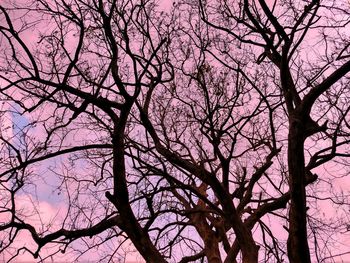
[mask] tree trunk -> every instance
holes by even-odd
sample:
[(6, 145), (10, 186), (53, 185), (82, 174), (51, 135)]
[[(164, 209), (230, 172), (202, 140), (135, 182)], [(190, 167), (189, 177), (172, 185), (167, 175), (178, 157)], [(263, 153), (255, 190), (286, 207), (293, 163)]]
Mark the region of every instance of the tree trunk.
[[(242, 250), (242, 259), (243, 259), (242, 263), (257, 263), (258, 261), (258, 250), (257, 246), (251, 250), (251, 251), (247, 253), (249, 254), (245, 253), (244, 254)], [(244, 252), (248, 251), (246, 250), (244, 250)]]
[[(220, 263), (222, 262), (220, 254), (219, 243), (215, 233), (211, 228), (207, 221), (205, 216), (204, 216), (200, 213), (195, 213), (191, 215), (190, 216), (191, 220), (193, 224), (197, 230), (204, 243), (204, 248), (206, 258), (207, 256), (208, 263)], [(198, 209), (202, 209), (204, 210), (206, 209), (206, 205), (204, 201), (200, 200), (199, 199), (197, 206)], [(207, 186), (203, 192), (204, 195), (207, 188)]]
[(311, 263), (307, 236), (306, 204), (306, 198), (305, 185), (306, 187), (305, 172), (304, 147), (305, 130), (307, 124), (302, 121), (302, 118), (295, 118), (295, 116), (290, 116), (290, 123), (288, 139), (288, 157), (289, 179), (289, 184), (291, 197), (291, 201), (289, 215), (289, 233), (287, 245), (288, 252), (288, 256), (290, 263)]
[(229, 198), (222, 198), (223, 203), (222, 203), (226, 213), (227, 219), (231, 224), (234, 231), (239, 244), (240, 249), (242, 253), (242, 263), (258, 263), (258, 254), (259, 248), (256, 244), (253, 238), (252, 233), (248, 227), (243, 223), (237, 212), (235, 208), (231, 203)]

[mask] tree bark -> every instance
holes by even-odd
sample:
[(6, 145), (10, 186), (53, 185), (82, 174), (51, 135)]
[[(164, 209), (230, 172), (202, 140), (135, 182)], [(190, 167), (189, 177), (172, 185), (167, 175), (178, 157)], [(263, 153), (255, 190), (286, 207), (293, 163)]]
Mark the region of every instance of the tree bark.
[(287, 245), (288, 252), (288, 256), (290, 263), (311, 263), (307, 235), (306, 196), (305, 185), (306, 187), (305, 171), (304, 148), (304, 141), (307, 122), (304, 122), (302, 118), (290, 115), (290, 123), (288, 139), (288, 163), (289, 175), (290, 199), (291, 201), (289, 215), (289, 233)]
[(242, 254), (242, 263), (257, 263), (258, 261), (258, 254), (259, 248), (256, 244), (253, 238), (252, 233), (248, 227), (243, 223), (234, 207), (229, 205), (228, 203), (223, 203), (223, 205), (227, 210), (228, 214), (228, 219), (231, 223), (232, 227), (234, 231), (240, 247)]

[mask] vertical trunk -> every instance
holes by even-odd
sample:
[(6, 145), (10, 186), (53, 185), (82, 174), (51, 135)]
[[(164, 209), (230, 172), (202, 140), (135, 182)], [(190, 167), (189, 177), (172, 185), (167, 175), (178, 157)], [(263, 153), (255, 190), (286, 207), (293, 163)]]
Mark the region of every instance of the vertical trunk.
[[(208, 263), (222, 263), (219, 247), (219, 242), (215, 232), (213, 231), (206, 218), (203, 214), (199, 213), (193, 213), (195, 214), (190, 214), (190, 218), (197, 231), (201, 237), (204, 243), (204, 250)], [(200, 210), (206, 210), (206, 204), (203, 200), (199, 200), (196, 208)], [(204, 195), (206, 194), (207, 186), (206, 184), (202, 184), (202, 189), (198, 188)]]
[(243, 223), (241, 219), (238, 215), (237, 212), (232, 205), (224, 203), (223, 205), (226, 207), (228, 214), (229, 212), (229, 216), (228, 218), (231, 223), (237, 239), (239, 244), (240, 249), (242, 253), (242, 263), (257, 263), (258, 261), (258, 254), (259, 248), (256, 244), (253, 238), (252, 233), (248, 227)]
[(295, 118), (294, 116), (290, 116), (290, 125), (288, 139), (288, 157), (289, 179), (289, 184), (291, 197), (290, 198), (291, 202), (289, 214), (289, 233), (287, 245), (289, 262), (293, 263), (311, 263), (307, 235), (306, 206), (305, 177), (304, 148), (305, 124), (301, 118)]
[(243, 250), (241, 245), (242, 253), (242, 263), (257, 263), (258, 261), (258, 245), (257, 247), (254, 243), (254, 246), (252, 246), (244, 247)]
[(218, 242), (214, 235), (215, 235), (211, 230), (207, 231), (203, 229), (205, 231), (201, 231), (201, 236), (204, 242), (205, 248), (205, 254), (209, 263), (222, 263)]

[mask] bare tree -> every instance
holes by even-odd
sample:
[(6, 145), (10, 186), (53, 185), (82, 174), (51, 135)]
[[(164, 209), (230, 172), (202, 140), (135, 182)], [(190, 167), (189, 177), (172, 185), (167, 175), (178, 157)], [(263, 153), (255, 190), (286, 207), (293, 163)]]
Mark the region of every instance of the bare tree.
[[(347, 1), (321, 1), (207, 1), (187, 0), (173, 3), (171, 9), (152, 0), (130, 1), (36, 1), (26, 3), (11, 1), (0, 6), (0, 36), (1, 48), (0, 77), (2, 102), (1, 157), (0, 249), (10, 262), (25, 252), (42, 261), (58, 258), (58, 253), (72, 253), (75, 262), (97, 248), (101, 263), (125, 259), (126, 248), (130, 242), (147, 262), (286, 262), (323, 262), (336, 259), (337, 253), (346, 255), (347, 251), (334, 250), (338, 245), (332, 239), (348, 232), (348, 196), (337, 183), (347, 174), (349, 131), (348, 81), (350, 68)], [(63, 214), (46, 223), (41, 206), (50, 198), (41, 191), (51, 191), (52, 201), (63, 206)], [(326, 217), (320, 212), (327, 203), (337, 208)], [(329, 167), (336, 167), (338, 173), (332, 173)], [(27, 243), (20, 243), (26, 233)]]

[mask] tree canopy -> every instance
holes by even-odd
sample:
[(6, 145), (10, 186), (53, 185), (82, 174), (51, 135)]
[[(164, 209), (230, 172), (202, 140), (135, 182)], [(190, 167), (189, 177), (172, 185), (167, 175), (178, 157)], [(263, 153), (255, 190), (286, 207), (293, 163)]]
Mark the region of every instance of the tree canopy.
[(349, 185), (348, 181), (350, 126), (349, 104), (350, 50), (349, 2), (329, 0), (266, 1), (262, 0), (181, 0), (172, 2), (148, 0), (19, 0), (7, 0), (0, 3), (0, 120), (0, 251), (6, 261), (13, 262), (25, 254), (40, 262), (59, 261), (65, 253), (75, 262), (94, 256), (101, 262), (123, 262), (130, 249), (137, 251), (147, 263), (172, 262), (246, 263), (261, 262), (332, 262), (349, 257)]

